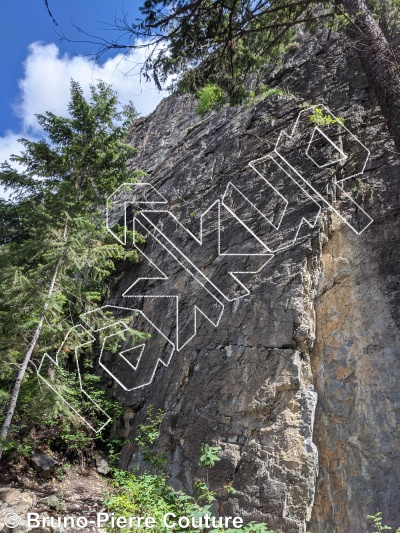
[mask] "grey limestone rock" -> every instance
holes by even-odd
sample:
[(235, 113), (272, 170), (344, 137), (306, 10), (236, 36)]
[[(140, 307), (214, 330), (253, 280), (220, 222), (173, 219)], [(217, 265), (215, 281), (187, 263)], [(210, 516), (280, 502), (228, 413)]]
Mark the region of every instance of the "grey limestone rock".
[[(399, 160), (354, 50), (335, 32), (324, 32), (315, 38), (304, 36), (299, 50), (293, 53), (280, 71), (266, 74), (267, 81), (286, 88), (286, 96), (275, 95), (238, 108), (225, 108), (200, 120), (194, 113), (195, 101), (189, 96), (166, 98), (152, 115), (134, 124), (129, 138), (140, 154), (130, 164), (149, 173), (146, 179), (168, 200), (168, 209), (176, 218), (152, 219), (191, 256), (193, 263), (212, 280), (225, 283), (221, 289), (233, 299), (226, 301), (217, 327), (199, 315), (196, 335), (165, 365), (159, 364), (150, 385), (129, 391), (115, 384), (114, 391), (126, 410), (124, 433), (134, 443), (136, 427), (144, 421), (147, 405), (165, 410), (158, 447), (170, 453), (172, 483), (191, 492), (195, 478), (205, 475), (198, 463), (200, 444), (207, 442), (221, 445), (221, 460), (210, 473), (211, 488), (232, 482), (237, 494), (219, 497), (219, 514), (239, 514), (247, 520), (266, 521), (270, 527), (284, 533), (365, 533), (367, 515), (382, 510), (387, 524), (398, 527), (400, 501), (398, 428), (399, 356)], [(311, 176), (319, 198), (297, 186), (270, 160), (255, 168), (291, 200), (285, 211), (282, 199), (261, 181), (249, 163), (270, 154), (282, 130), (289, 131), (306, 104), (326, 104), (372, 152), (363, 175), (344, 181), (342, 191), (334, 184), (343, 177), (347, 167), (340, 162), (333, 172), (322, 167), (311, 172), (312, 162), (287, 141), (285, 157)], [(209, 317), (219, 309), (201, 285), (195, 282), (150, 234), (142, 251), (162, 270), (168, 271), (168, 281), (142, 280), (133, 300), (125, 294), (136, 280), (147, 277), (150, 267), (144, 256), (138, 265), (120, 264), (108, 304), (115, 306), (140, 309), (175, 342), (173, 300), (148, 298), (158, 294), (180, 295), (182, 336), (188, 338), (193, 326), (193, 305), (198, 305)], [(224, 277), (229, 259), (215, 253), (213, 226), (208, 226), (202, 247), (182, 232), (176, 221), (199, 236), (201, 215), (225, 195), (231, 207), (265, 244), (278, 251), (258, 273), (243, 276), (249, 293), (237, 300), (241, 287)], [(222, 220), (224, 250), (249, 253), (258, 248), (240, 225), (224, 210)], [(356, 168), (364, 154), (336, 125), (336, 140)], [(260, 206), (272, 221), (283, 220), (278, 229), (247, 208), (234, 188), (227, 190), (230, 182), (256, 206)], [(120, 466), (132, 468), (142, 461), (136, 449), (124, 447)], [(358, 236), (346, 223), (363, 224), (364, 210), (375, 221)], [(332, 146), (321, 146), (321, 162), (332, 156)], [(155, 353), (163, 353), (165, 339), (154, 339)], [(240, 265), (249, 271), (255, 260), (250, 257)], [(353, 210), (346, 194), (361, 206)], [(299, 224), (304, 216), (311, 224)]]

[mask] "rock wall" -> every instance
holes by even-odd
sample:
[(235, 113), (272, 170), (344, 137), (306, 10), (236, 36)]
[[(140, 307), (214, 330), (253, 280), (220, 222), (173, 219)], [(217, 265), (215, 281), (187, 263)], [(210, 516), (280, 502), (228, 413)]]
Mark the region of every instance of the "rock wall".
[[(250, 228), (277, 253), (259, 273), (244, 277), (249, 295), (226, 303), (217, 328), (199, 314), (196, 336), (174, 356), (168, 366), (159, 365), (151, 385), (127, 393), (114, 384), (114, 392), (125, 407), (125, 434), (133, 444), (136, 426), (143, 421), (149, 403), (165, 411), (158, 447), (170, 453), (172, 482), (192, 492), (195, 478), (205, 474), (197, 465), (201, 443), (217, 443), (222, 447), (221, 460), (211, 472), (211, 488), (232, 482), (238, 493), (232, 496), (220, 495), (218, 513), (265, 521), (279, 532), (346, 533), (366, 532), (366, 514), (382, 510), (387, 524), (400, 524), (398, 454), (399, 300), (398, 235), (399, 169), (394, 148), (359, 65), (355, 51), (347, 47), (342, 38), (327, 32), (315, 39), (303, 37), (299, 51), (287, 57), (281, 70), (266, 74), (266, 81), (286, 88), (286, 96), (276, 95), (240, 108), (227, 108), (199, 120), (192, 97), (171, 97), (163, 101), (152, 115), (139, 121), (132, 127), (131, 142), (141, 150), (132, 165), (148, 172), (147, 180), (168, 199), (168, 208), (191, 233), (200, 235), (200, 215), (217, 200), (223, 198), (229, 183), (234, 183), (252, 202), (273, 217), (282, 215), (279, 197), (256, 176), (249, 163), (271, 152), (282, 129), (290, 130), (304, 103), (326, 103), (372, 151), (364, 176), (344, 181), (344, 187), (375, 220), (359, 237), (326, 206), (328, 201), (339, 210), (346, 204), (344, 192), (328, 198), (317, 214), (314, 202), (275, 168), (267, 168), (269, 180), (291, 200), (279, 231), (264, 223), (232, 196), (233, 205)], [(148, 298), (161, 293), (180, 295), (180, 315), (183, 337), (192, 331), (194, 304), (212, 316), (212, 297), (178, 265), (149, 233), (144, 252), (154, 265), (169, 272), (167, 282), (142, 281), (134, 302), (173, 342), (176, 311), (172, 300)], [(213, 228), (208, 228), (201, 248), (192, 238), (184, 240), (175, 221), (160, 219), (164, 233), (179, 237), (197, 265), (211, 276), (220, 276), (226, 267), (213, 246)], [(149, 262), (144, 258), (138, 265), (121, 265), (108, 304), (132, 309), (132, 299), (124, 295), (136, 280), (148, 276)], [(222, 223), (225, 250), (250, 253), (255, 245), (225, 211)], [(132, 469), (141, 459), (132, 445), (124, 447), (120, 466)], [(334, 179), (323, 170), (315, 173), (316, 184)], [(280, 244), (293, 238), (293, 227), (302, 229), (292, 246), (286, 249)], [(301, 216), (313, 218), (313, 228), (301, 223)], [(162, 354), (165, 344), (161, 337), (156, 348)], [(344, 168), (337, 166), (335, 178), (339, 179)], [(347, 216), (362, 217), (361, 209)], [(228, 284), (223, 290), (241, 290)]]
[(320, 464), (312, 531), (337, 532), (338, 522), (342, 524), (340, 531), (365, 532), (364, 519), (366, 513), (382, 512), (386, 522), (396, 528), (399, 522), (398, 492), (400, 485), (398, 433), (399, 401), (399, 335), (398, 308), (394, 304), (398, 296), (398, 216), (380, 217), (364, 237), (358, 238), (341, 228), (335, 228), (322, 254), (323, 273), (316, 302), (316, 339), (312, 364), (319, 401), (315, 434), (315, 441), (320, 454)]

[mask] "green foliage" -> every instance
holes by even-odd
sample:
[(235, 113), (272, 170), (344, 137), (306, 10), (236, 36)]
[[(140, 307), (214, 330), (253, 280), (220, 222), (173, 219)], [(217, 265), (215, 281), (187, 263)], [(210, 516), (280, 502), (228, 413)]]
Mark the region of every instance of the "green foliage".
[[(104, 504), (110, 512), (122, 517), (141, 516), (153, 516), (156, 520), (156, 524), (152, 531), (156, 533), (165, 533), (170, 530), (163, 525), (163, 518), (166, 513), (171, 512), (178, 518), (182, 516), (190, 518), (211, 517), (211, 508), (217, 496), (217, 491), (211, 491), (207, 483), (202, 480), (195, 480), (196, 496), (189, 495), (182, 491), (176, 491), (170, 485), (166, 467), (167, 463), (164, 455), (161, 463), (155, 459), (158, 453), (154, 449), (159, 433), (159, 428), (162, 421), (163, 413), (159, 410), (154, 414), (153, 406), (149, 406), (145, 423), (138, 426), (136, 442), (143, 457), (152, 467), (152, 472), (127, 472), (114, 469), (112, 485), (113, 490), (105, 497)], [(219, 459), (217, 454), (221, 449), (217, 446), (203, 444), (201, 448), (199, 464), (208, 469), (212, 468)], [(228, 529), (224, 533), (275, 533), (267, 528), (266, 524), (252, 522), (241, 529)], [(108, 532), (127, 532), (140, 531), (134, 524), (131, 528), (119, 528), (108, 525)], [(231, 482), (223, 488), (230, 494), (236, 493)], [(184, 530), (198, 533), (202, 530), (197, 530), (192, 527), (188, 527)], [(211, 530), (210, 533), (223, 533), (224, 530)]]
[(208, 469), (213, 467), (217, 461), (221, 461), (217, 454), (222, 449), (217, 446), (211, 446), (208, 444), (202, 444), (200, 457), (199, 464), (204, 467)]
[[(109, 494), (104, 501), (104, 504), (110, 512), (114, 512), (118, 516), (126, 517), (133, 516), (152, 516), (156, 518), (158, 523), (162, 523), (162, 518), (165, 513), (176, 511), (176, 505), (174, 505), (173, 491), (167, 483), (166, 478), (160, 475), (145, 473), (138, 475), (134, 473), (115, 470), (113, 472), (113, 484), (114, 492)], [(126, 528), (122, 529), (109, 527), (108, 531), (135, 531), (137, 528)], [(158, 528), (153, 531), (163, 531), (167, 528)]]
[(204, 117), (207, 113), (213, 110), (219, 110), (223, 104), (224, 98), (223, 92), (221, 88), (215, 85), (211, 85), (209, 84), (204, 87), (198, 91), (197, 96), (198, 100), (198, 104), (196, 110), (200, 117)]
[(239, 529), (230, 530), (230, 533), (233, 533), (233, 531), (237, 531), (240, 533), (276, 533), (272, 530), (269, 530), (267, 524), (263, 523), (259, 523), (252, 521), (247, 525), (243, 528)]
[(341, 117), (334, 118), (328, 114), (324, 114), (322, 109), (315, 106), (313, 114), (309, 117), (309, 121), (319, 126), (329, 126), (334, 124), (338, 124), (343, 125), (345, 120)]
[(275, 94), (281, 95), (285, 95), (285, 92), (281, 89), (277, 87), (270, 88), (266, 87), (265, 89), (260, 92), (263, 98), (267, 98)]
[(400, 0), (370, 0), (369, 5), (377, 19), (382, 29), (386, 36), (393, 38), (399, 33), (400, 21)]
[[(133, 111), (130, 106), (126, 116), (118, 111), (118, 103), (115, 93), (103, 82), (91, 87), (91, 99), (87, 102), (80, 86), (72, 80), (69, 117), (61, 117), (49, 112), (36, 116), (46, 138), (38, 142), (21, 139), (24, 150), (20, 155), (14, 155), (9, 159), (22, 165), (23, 171), (14, 170), (7, 162), (0, 166), (0, 184), (11, 192), (11, 200), (0, 202), (0, 314), (0, 406), (4, 413), (16, 374), (45, 310), (44, 321), (22, 389), (11, 440), (26, 438), (33, 432), (37, 438), (43, 418), (45, 428), (52, 424), (61, 440), (69, 450), (83, 450), (93, 438), (84, 429), (78, 430), (79, 418), (68, 415), (58, 397), (47, 388), (41, 391), (35, 373), (35, 362), (45, 353), (54, 356), (67, 331), (78, 322), (80, 314), (97, 308), (108, 295), (108, 281), (117, 261), (138, 259), (136, 253), (116, 243), (106, 229), (101, 209), (109, 195), (122, 183), (136, 181), (142, 174), (128, 169), (126, 163), (137, 151), (124, 142)], [(52, 377), (59, 391), (63, 390), (80, 411), (85, 401), (77, 386), (77, 376), (68, 372), (76, 365), (66, 346), (58, 358), (68, 371)], [(85, 372), (84, 387), (107, 410), (113, 410), (95, 375), (94, 355), (89, 348), (79, 354)], [(55, 281), (54, 289), (50, 289), (53, 277)], [(91, 403), (85, 403), (90, 412)]]
[(16, 439), (11, 438), (4, 444), (3, 448), (4, 452), (9, 454), (14, 453), (20, 457), (28, 459), (31, 455), (34, 450), (33, 443), (31, 440), (27, 442)]
[(224, 488), (228, 493), (229, 494), (234, 495), (232, 494), (236, 494), (237, 491), (233, 488), (232, 483), (233, 483), (232, 481), (225, 485)]
[(126, 48), (134, 48), (145, 39), (148, 47), (142, 73), (148, 78), (152, 78), (159, 87), (172, 80), (171, 87), (196, 94), (199, 90), (209, 85), (219, 87), (231, 106), (243, 103), (248, 96), (249, 79), (257, 85), (265, 77), (265, 73), (275, 71), (282, 63), (282, 58), (296, 37), (295, 27), (300, 24), (311, 29), (324, 21), (335, 19), (340, 10), (331, 2), (299, 2), (284, 0), (267, 2), (213, 0), (184, 0), (177, 2), (173, 0), (145, 0), (141, 9), (142, 19), (132, 23), (125, 18), (116, 25), (122, 34), (116, 42), (105, 43), (103, 49), (124, 46), (124, 37), (127, 37)]
[[(353, 25), (355, 16), (363, 15), (365, 10), (357, 14), (354, 2), (320, 0), (276, 0), (256, 2), (248, 0), (150, 0), (144, 0), (139, 20), (131, 21), (125, 17), (115, 22), (118, 38), (107, 42), (103, 38), (99, 54), (111, 49), (141, 49), (146, 41), (146, 55), (142, 70), (144, 77), (153, 80), (160, 89), (163, 84), (170, 83), (169, 88), (196, 94), (201, 88), (211, 85), (221, 88), (230, 105), (242, 104), (248, 97), (249, 81), (258, 83), (264, 79), (267, 73), (275, 72), (282, 66), (285, 54), (293, 52), (300, 46), (295, 39), (299, 36), (298, 27), (313, 34), (324, 27), (343, 32)], [(369, 0), (365, 6), (377, 20), (387, 37), (392, 37), (399, 31), (400, 17), (400, 0)], [(356, 22), (353, 26), (361, 31)]]
[(68, 463), (65, 464), (57, 466), (55, 470), (55, 478), (59, 481), (65, 480), (67, 471), (70, 469), (71, 465)]
[(254, 91), (249, 91), (247, 100), (246, 105), (249, 107), (253, 106), (254, 104), (266, 99), (274, 95), (289, 97), (289, 94), (280, 88), (278, 87), (268, 87), (264, 84), (259, 84)]
[[(134, 516), (153, 516), (156, 520), (155, 533), (169, 531), (163, 524), (163, 517), (167, 512), (172, 512), (178, 516), (196, 517), (210, 515), (210, 506), (207, 502), (212, 502), (215, 498), (206, 486), (198, 486), (199, 496), (197, 500), (181, 491), (176, 491), (169, 485), (167, 470), (167, 462), (164, 454), (157, 452), (154, 448), (159, 434), (159, 430), (164, 413), (159, 409), (155, 414), (152, 405), (147, 408), (146, 421), (138, 426), (137, 434), (135, 441), (143, 458), (152, 467), (152, 472), (126, 472), (114, 469), (112, 486), (114, 490), (106, 496), (104, 503), (108, 510), (119, 516), (127, 517)], [(112, 528), (110, 525), (108, 531), (138, 531), (138, 527), (126, 528)]]
[[(373, 520), (375, 530), (371, 533), (382, 533), (383, 531), (392, 530), (392, 528), (391, 527), (386, 525), (382, 525), (382, 520), (383, 520), (381, 512), (378, 512), (374, 515), (368, 515), (367, 518), (369, 518)], [(397, 528), (395, 533), (400, 533), (400, 527), (398, 528)]]
[[(8, 440), (4, 447), (4, 451), (28, 458), (34, 449), (55, 450), (71, 460), (78, 460), (82, 463), (91, 462), (92, 452), (95, 448), (101, 448), (108, 452), (110, 464), (116, 464), (122, 443), (121, 439), (111, 438), (108, 432), (95, 433), (65, 406), (64, 402), (47, 387), (41, 388), (41, 384), (34, 372), (29, 372), (23, 383), (12, 429)], [(54, 386), (73, 408), (80, 412), (84, 412), (93, 424), (100, 422), (98, 411), (93, 410), (93, 404), (80, 394), (78, 379), (76, 373), (61, 369), (60, 376), (54, 376)], [(101, 388), (100, 378), (95, 375), (88, 373), (82, 376), (82, 384), (84, 389), (113, 420), (119, 419), (122, 414), (122, 409), (117, 401), (110, 398), (107, 392)]]
[(254, 105), (255, 102), (265, 99), (275, 94), (283, 96), (286, 95), (285, 91), (277, 87), (273, 87), (271, 88), (261, 83), (252, 91), (247, 91), (243, 88), (235, 98), (228, 92), (223, 91), (220, 86), (208, 84), (197, 92), (198, 104), (196, 108), (197, 113), (203, 118), (209, 111), (219, 111), (225, 102), (229, 102), (230, 105), (235, 105), (245, 102), (249, 105)]
[[(163, 516), (170, 511), (175, 514), (177, 518), (184, 516), (190, 519), (211, 516), (211, 504), (215, 498), (208, 499), (204, 497), (204, 490), (195, 498), (181, 491), (176, 491), (171, 487), (165, 474), (142, 473), (128, 472), (114, 470), (112, 483), (113, 491), (108, 494), (103, 502), (109, 511), (117, 516), (129, 517), (134, 516), (153, 516), (156, 520), (156, 524), (152, 531), (156, 533), (165, 533), (170, 530), (163, 526)], [(242, 528), (226, 530), (226, 533), (275, 533), (267, 528), (267, 524), (252, 522)], [(113, 528), (109, 526), (107, 531), (114, 532), (120, 531), (124, 532), (139, 531), (138, 527), (126, 528)], [(200, 532), (192, 527), (188, 527), (185, 531)], [(223, 532), (225, 530), (210, 530), (215, 533)]]
[(159, 431), (163, 416), (162, 410), (160, 409), (154, 414), (152, 405), (149, 406), (147, 410), (145, 423), (138, 425), (137, 434), (135, 441), (137, 444), (140, 452), (147, 463), (151, 465), (154, 470), (159, 470), (164, 471), (166, 467), (166, 460), (165, 455), (154, 450), (154, 446), (159, 435)]

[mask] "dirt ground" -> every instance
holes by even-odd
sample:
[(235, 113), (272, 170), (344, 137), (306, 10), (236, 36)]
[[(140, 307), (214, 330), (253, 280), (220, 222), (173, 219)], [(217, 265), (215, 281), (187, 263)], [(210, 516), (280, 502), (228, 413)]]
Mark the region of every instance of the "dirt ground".
[[(75, 464), (58, 467), (53, 479), (41, 479), (25, 459), (20, 459), (19, 461), (2, 469), (0, 473), (0, 486), (13, 488), (34, 493), (37, 500), (36, 504), (29, 512), (39, 513), (40, 517), (47, 516), (57, 517), (70, 516), (74, 517), (83, 516), (89, 521), (96, 521), (96, 513), (105, 511), (103, 504), (104, 496), (112, 490), (106, 478), (98, 474), (94, 468), (86, 468)], [(84, 528), (88, 532), (94, 532), (101, 531), (94, 526)], [(47, 531), (59, 531), (58, 529), (46, 528)], [(67, 531), (74, 531), (69, 527)]]

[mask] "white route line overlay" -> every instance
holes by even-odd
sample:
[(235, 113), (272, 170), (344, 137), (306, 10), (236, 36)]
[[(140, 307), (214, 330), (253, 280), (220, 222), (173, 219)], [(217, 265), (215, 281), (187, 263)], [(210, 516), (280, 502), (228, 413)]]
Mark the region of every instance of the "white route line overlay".
[[(320, 200), (326, 204), (338, 217), (359, 236), (374, 221), (368, 214), (339, 184), (350, 178), (360, 175), (364, 172), (370, 153), (369, 149), (353, 134), (340, 122), (336, 116), (332, 114), (328, 108), (322, 104), (317, 105), (305, 109), (300, 112), (290, 134), (283, 130), (279, 134), (277, 142), (273, 151), (298, 177), (310, 187)], [(338, 181), (336, 185), (340, 190), (342, 197), (345, 197), (347, 201), (361, 211), (370, 222), (365, 225), (360, 232), (334, 207), (330, 204), (300, 172), (291, 165), (283, 155), (278, 152), (278, 147), (283, 136), (289, 139), (294, 136), (302, 115), (316, 108), (321, 108), (343, 127), (353, 140), (354, 140), (368, 152), (361, 170)], [(343, 153), (325, 134), (321, 132), (326, 139), (338, 150)], [(309, 151), (313, 136), (308, 143), (307, 152)], [(311, 157), (307, 154), (308, 157), (320, 168)], [(328, 164), (338, 163), (338, 160)], [(284, 168), (283, 170), (290, 176), (290, 175)], [(304, 190), (298, 182), (298, 186)], [(256, 160), (250, 164), (261, 160)]]
[[(256, 236), (254, 232), (247, 227), (240, 218), (236, 216), (234, 212), (224, 206), (246, 229), (258, 242), (265, 250), (265, 253), (251, 253), (239, 254), (221, 253), (220, 240), (221, 231), (220, 214), (220, 201), (216, 200), (201, 216), (200, 225), (200, 238), (198, 238), (181, 224), (175, 215), (167, 211), (158, 211), (158, 213), (166, 213), (173, 218), (174, 222), (190, 235), (201, 247), (204, 243), (203, 238), (203, 219), (212, 208), (216, 205), (218, 206), (218, 257), (234, 257), (236, 256), (241, 257), (245, 256), (252, 257), (266, 257), (268, 259), (261, 267), (254, 271), (228, 271), (232, 278), (244, 289), (245, 293), (236, 298), (230, 298), (219, 289), (171, 240), (146, 216), (146, 213), (151, 213), (151, 211), (145, 211), (141, 214), (157, 233), (161, 237), (168, 242), (175, 254), (163, 244), (157, 236), (153, 233), (152, 235), (168, 252), (174, 259), (178, 263), (192, 276), (213, 296), (213, 295), (205, 286), (206, 282), (210, 284), (226, 301), (230, 302), (248, 296), (251, 292), (234, 274), (256, 274), (260, 272), (268, 262), (272, 259), (273, 255), (268, 247)], [(200, 277), (201, 281), (177, 258), (178, 254), (186, 261), (190, 264), (193, 269)], [(134, 230), (137, 223), (144, 227), (137, 219), (134, 219)], [(142, 253), (140, 249), (135, 246), (141, 254)]]
[[(62, 344), (56, 354), (55, 360), (46, 353), (43, 356), (37, 371), (38, 377), (51, 389), (56, 393), (72, 412), (73, 412), (91, 429), (97, 434), (112, 420), (109, 416), (91, 396), (83, 389), (78, 357), (78, 352), (80, 348), (90, 345), (96, 340), (92, 333), (98, 332), (110, 328), (114, 329), (118, 326), (122, 326), (119, 332), (105, 337), (101, 349), (98, 360), (100, 366), (127, 392), (149, 385), (153, 379), (159, 363), (168, 367), (176, 347), (155, 325), (141, 310), (116, 306), (107, 305), (86, 313), (82, 314), (81, 318), (90, 329), (90, 331), (82, 326), (81, 324), (73, 327), (68, 331)], [(140, 314), (163, 338), (165, 342), (170, 346), (170, 353), (167, 362), (157, 359), (152, 376), (148, 382), (137, 387), (129, 389), (103, 364), (102, 359), (105, 344), (107, 339), (129, 329), (125, 323), (121, 321), (111, 321), (102, 327), (92, 329), (87, 317), (95, 313), (99, 310), (103, 311), (112, 310), (126, 310), (132, 313)], [(78, 337), (74, 344), (78, 344), (74, 347), (74, 355), (80, 388), (81, 392), (107, 420), (101, 426), (96, 429), (81, 413), (70, 404), (54, 386), (41, 372), (43, 364), (47, 360), (57, 368), (61, 368), (58, 360), (60, 352), (71, 333), (79, 330)], [(134, 346), (134, 348), (143, 348), (136, 366), (137, 367), (144, 349), (145, 343)], [(118, 353), (126, 362), (136, 370), (136, 368), (127, 361), (123, 354), (133, 348)], [(78, 342), (80, 336), (88, 336), (89, 340), (82, 342)]]
[[(206, 290), (222, 308), (215, 322), (196, 306), (194, 314), (194, 334), (181, 346), (179, 342), (179, 329), (178, 296), (156, 295), (141, 295), (132, 297), (155, 298), (176, 298), (176, 344), (166, 337), (141, 310), (116, 306), (105, 306), (80, 316), (90, 331), (81, 325), (74, 326), (68, 332), (56, 355), (55, 361), (46, 353), (43, 357), (37, 371), (39, 378), (63, 400), (67, 407), (86, 423), (97, 434), (112, 420), (93, 398), (83, 389), (77, 350), (94, 342), (95, 338), (92, 334), (110, 327), (114, 328), (120, 325), (122, 329), (119, 333), (128, 329), (122, 321), (115, 321), (97, 329), (92, 329), (87, 319), (88, 315), (104, 309), (125, 310), (139, 314), (160, 334), (171, 349), (167, 362), (158, 358), (151, 376), (148, 382), (129, 389), (102, 363), (102, 356), (106, 340), (117, 333), (105, 337), (98, 360), (100, 366), (126, 391), (131, 391), (148, 385), (152, 382), (159, 363), (167, 367), (171, 360), (174, 351), (180, 351), (197, 333), (197, 313), (199, 312), (212, 324), (217, 328), (224, 312), (224, 304), (220, 297), (228, 301), (233, 301), (249, 295), (251, 291), (234, 275), (245, 273), (256, 274), (261, 271), (274, 255), (268, 247), (225, 202), (230, 186), (261, 216), (269, 222), (274, 229), (279, 230), (289, 204), (288, 200), (255, 168), (255, 164), (264, 161), (268, 158), (274, 161), (311, 201), (315, 201), (301, 184), (303, 182), (345, 223), (359, 236), (374, 220), (343, 189), (339, 184), (352, 177), (360, 175), (364, 172), (370, 152), (366, 146), (339, 121), (324, 104), (319, 104), (300, 111), (290, 134), (283, 130), (279, 135), (273, 152), (250, 162), (249, 165), (284, 202), (284, 208), (278, 225), (274, 225), (231, 181), (227, 186), (221, 200), (216, 200), (201, 216), (199, 238), (185, 228), (173, 214), (165, 210), (154, 210), (154, 207), (168, 204), (167, 200), (153, 185), (146, 183), (126, 183), (117, 188), (107, 200), (106, 213), (106, 228), (121, 244), (126, 245), (127, 229), (126, 213), (128, 205), (136, 205), (145, 207), (141, 214), (153, 229), (152, 233), (138, 221), (136, 215), (133, 219), (134, 231), (137, 223), (159, 243), (176, 262)], [(321, 108), (344, 128), (351, 138), (363, 148), (367, 154), (361, 170), (334, 183), (347, 200), (358, 208), (369, 221), (361, 231), (357, 231), (315, 188), (299, 171), (295, 169), (279, 151), (278, 147), (283, 137), (291, 138), (295, 133), (301, 119), (304, 114), (317, 107)], [(236, 298), (229, 299), (146, 215), (155, 212), (169, 214), (199, 245), (203, 245), (203, 220), (206, 215), (217, 203), (218, 207), (218, 256), (264, 256), (269, 259), (255, 271), (231, 271), (227, 272), (247, 291)], [(74, 346), (74, 356), (81, 391), (107, 420), (97, 429), (80, 414), (40, 372), (46, 359), (59, 368), (58, 355), (73, 330), (80, 331), (81, 336), (87, 335), (89, 339)], [(220, 210), (221, 204), (262, 246), (266, 252), (255, 254), (237, 254), (221, 253), (220, 244)], [(307, 146), (306, 156), (320, 169), (346, 161), (347, 155), (316, 125)], [(320, 165), (308, 154), (316, 132), (323, 136), (339, 153), (341, 157), (333, 161)], [(123, 208), (124, 231), (122, 240), (110, 227), (110, 210), (113, 200), (117, 199), (125, 191), (126, 197), (122, 202)], [(145, 342), (134, 347), (122, 350), (118, 354), (135, 372), (138, 368), (145, 348)], [(134, 244), (136, 248), (161, 275), (157, 277), (140, 277), (124, 292), (123, 297), (130, 297), (127, 293), (139, 280), (165, 280), (169, 278)], [(136, 365), (132, 365), (123, 354), (136, 349), (141, 349)], [(299, 224), (299, 228), (291, 242), (277, 251), (289, 248), (295, 243), (302, 224)], [(204, 286), (209, 283), (220, 295), (219, 299)], [(310, 228), (314, 228), (319, 217), (316, 215), (314, 225), (304, 218), (300, 222), (306, 222)], [(195, 274), (184, 265), (178, 257), (182, 257), (194, 270)], [(285, 166), (280, 165), (273, 154), (279, 157)], [(174, 252), (161, 242), (160, 238), (167, 242)], [(157, 199), (147, 199), (148, 192)], [(139, 191), (139, 196), (131, 198), (135, 191)], [(294, 174), (288, 172), (285, 167), (289, 168)], [(296, 177), (300, 178), (301, 182), (297, 181)], [(318, 215), (322, 209), (320, 205)]]
[[(188, 274), (190, 276), (196, 280), (204, 289), (222, 308), (218, 318), (216, 322), (214, 322), (199, 308), (195, 305), (194, 322), (194, 334), (182, 345), (179, 343), (179, 296), (157, 295), (134, 295), (134, 296), (127, 294), (140, 280), (167, 280), (168, 278), (142, 250), (134, 244), (134, 246), (147, 261), (161, 273), (163, 277), (139, 277), (122, 295), (123, 297), (128, 298), (139, 298), (139, 297), (151, 299), (162, 298), (171, 298), (176, 300), (176, 341), (175, 348), (178, 352), (192, 340), (197, 333), (197, 312), (201, 313), (214, 327), (218, 326), (223, 314), (224, 308), (224, 304), (219, 301), (205, 286), (205, 282), (202, 282), (197, 279), (190, 270), (186, 268), (184, 264), (179, 261), (172, 253), (156, 236), (152, 235), (160, 245)], [(149, 231), (136, 220), (143, 229), (147, 232)]]
[[(315, 228), (322, 209), (302, 186), (298, 184), (298, 183), (271, 154), (267, 154), (261, 158), (252, 161), (248, 164), (254, 171), (268, 183), (270, 187), (280, 195), (279, 191), (256, 169), (255, 164), (270, 159), (299, 187), (308, 198), (311, 201), (319, 207), (317, 215), (314, 216), (315, 220), (313, 224), (307, 219), (303, 217), (295, 235), (291, 242), (290, 242), (285, 245), (279, 246), (275, 253), (284, 251), (294, 245), (297, 239), (298, 235), (302, 228), (302, 223), (305, 222), (311, 229)], [(289, 203), (286, 199), (286, 203), (279, 224), (275, 229), (279, 230), (287, 210)], [(238, 192), (248, 201), (246, 197), (239, 191)], [(269, 219), (263, 215), (269, 222), (273, 225)]]

